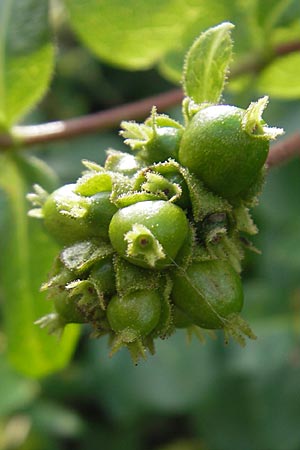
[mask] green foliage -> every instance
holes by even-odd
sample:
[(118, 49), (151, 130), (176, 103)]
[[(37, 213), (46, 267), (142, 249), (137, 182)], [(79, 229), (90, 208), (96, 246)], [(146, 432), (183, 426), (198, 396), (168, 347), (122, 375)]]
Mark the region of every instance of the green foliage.
[[(76, 339), (65, 335), (62, 342), (69, 350), (63, 350), (59, 341), (31, 324), (39, 315), (51, 312), (51, 304), (38, 289), (48, 270), (56, 248), (35, 221), (25, 217), (28, 207), (23, 197), (38, 181), (50, 191), (55, 186), (46, 186), (44, 170), (28, 174), (29, 166), (17, 156), (1, 155), (1, 186), (5, 186), (0, 195), (1, 265), (0, 404), (0, 450), (62, 450), (72, 445), (79, 449), (134, 450), (297, 450), (300, 444), (299, 421), (299, 263), (300, 248), (299, 231), (299, 160), (269, 172), (255, 217), (260, 233), (252, 239), (263, 255), (248, 254), (244, 262), (245, 316), (251, 323), (258, 339), (242, 349), (232, 344), (225, 349), (222, 341), (209, 339), (202, 347), (196, 338), (187, 346), (182, 332), (165, 341), (158, 341), (156, 356), (134, 367), (124, 350), (109, 360), (106, 339), (92, 340), (85, 333), (73, 361), (62, 371), (38, 381), (28, 380), (28, 374), (43, 375), (63, 367)], [(298, 0), (238, 0), (118, 1), (65, 0), (70, 24), (81, 42), (76, 41), (66, 26), (58, 1), (52, 2), (57, 48), (57, 64), (50, 94), (26, 121), (34, 123), (76, 116), (166, 90), (169, 85), (153, 71), (133, 71), (157, 66), (162, 76), (176, 83), (180, 81), (185, 53), (202, 31), (223, 21), (234, 23), (233, 37), (235, 42), (232, 64), (233, 73), (248, 71), (234, 80), (228, 77), (222, 101), (245, 108), (253, 98), (270, 94), (270, 105), (264, 115), (268, 124), (280, 124), (289, 135), (299, 128), (299, 102), (283, 101), (299, 99), (299, 62), (297, 52), (278, 58), (273, 51), (274, 46), (300, 40), (300, 4)], [(41, 40), (33, 38), (40, 50), (31, 50), (20, 58), (5, 51), (5, 66), (0, 60), (0, 127), (7, 128), (34, 106), (48, 86), (53, 64), (53, 47), (46, 32), (46, 44), (39, 48)], [(172, 188), (174, 198), (179, 194), (172, 184), (186, 185), (187, 205), (192, 197), (194, 217), (201, 221), (215, 209), (219, 213), (202, 223), (211, 238), (229, 223), (223, 218), (232, 211), (228, 202), (209, 194), (194, 176), (158, 165), (151, 173), (140, 178), (137, 187), (144, 185), (156, 195), (155, 186)], [(83, 158), (103, 164), (105, 147), (124, 148), (115, 131), (58, 143), (47, 143), (39, 154), (58, 172), (61, 183), (71, 183), (78, 176)], [(48, 30), (44, 20), (34, 20), (37, 10), (46, 12), (44, 1), (2, 0), (0, 4), (0, 47), (4, 50), (2, 37), (27, 27), (21, 35), (23, 44), (40, 29)], [(102, 291), (116, 284), (111, 275), (111, 261), (109, 256), (95, 263), (87, 281), (69, 286), (76, 299), (77, 292), (84, 293), (86, 312), (93, 313), (88, 294), (90, 287)], [(139, 274), (126, 262), (117, 261), (118, 289), (131, 292), (133, 281), (142, 289), (146, 285), (155, 290), (160, 281), (139, 269)], [(110, 150), (110, 159), (106, 168), (131, 176), (146, 163), (137, 164), (134, 156)], [(245, 208), (237, 208), (232, 216), (239, 224), (240, 232), (254, 234), (256, 230)], [(72, 254), (64, 253), (65, 260), (84, 271), (77, 247)], [(9, 26), (4, 26), (3, 8), (11, 12)], [(133, 72), (115, 70), (105, 64), (128, 68)], [(170, 113), (179, 121), (179, 108)], [(191, 105), (184, 111), (192, 115), (195, 111)], [(29, 261), (23, 249), (29, 249), (32, 257)], [(131, 199), (125, 198), (120, 201), (126, 207)], [(99, 257), (89, 247), (91, 259)], [(16, 374), (11, 364), (25, 375)], [(11, 325), (6, 336), (7, 317)], [(9, 366), (7, 359), (7, 345), (10, 357)], [(25, 240), (25, 229), (31, 238)], [(106, 264), (108, 273), (100, 268)], [(195, 200), (201, 193), (201, 203)], [(192, 328), (189, 337), (196, 336)]]
[(54, 59), (54, 47), (51, 41), (48, 20), (48, 12), (49, 4), (48, 0), (2, 0), (0, 6), (0, 128), (7, 128), (22, 117), (37, 102), (47, 89), (53, 69)]
[[(109, 2), (102, 0), (90, 0), (83, 2), (79, 0), (65, 0), (71, 23), (76, 32), (86, 45), (90, 48), (101, 58), (108, 62), (132, 69), (148, 68), (159, 59), (180, 36), (188, 18), (189, 10), (186, 6), (186, 2), (181, 0), (167, 0), (146, 2), (142, 0), (130, 0), (125, 2), (121, 0), (113, 0)], [(182, 18), (181, 24), (177, 21), (178, 17)]]
[(252, 102), (246, 110), (229, 105), (214, 105), (205, 107), (195, 114), (189, 122), (184, 133), (179, 151), (179, 161), (201, 179), (207, 187), (222, 197), (235, 202), (248, 197), (262, 170), (269, 152), (269, 141), (283, 133), (282, 129), (267, 127), (262, 118), (262, 114), (268, 102), (268, 97), (263, 97), (256, 102)]
[(37, 377), (59, 369), (64, 366), (71, 356), (78, 334), (78, 329), (70, 328), (60, 342), (42, 332), (34, 323), (41, 315), (51, 311), (52, 307), (38, 290), (49, 268), (49, 260), (55, 256), (56, 246), (45, 234), (39, 224), (27, 216), (28, 204), (25, 196), (33, 181), (42, 180), (44, 185), (53, 189), (54, 183), (52, 172), (38, 160), (24, 158), (12, 152), (1, 157), (1, 169), (0, 186), (3, 190), (0, 197), (4, 200), (3, 219), (6, 232), (5, 237), (1, 243), (1, 272), (0, 276), (5, 300), (3, 307), (4, 325), (8, 346), (8, 357), (16, 368), (29, 376)]
[(183, 78), (183, 84), (186, 95), (190, 97), (195, 103), (217, 103), (219, 100), (224, 88), (224, 84), (232, 54), (232, 49), (231, 30), (234, 26), (229, 23), (224, 23), (216, 27), (211, 28), (202, 34), (194, 43), (188, 53), (185, 63)]
[[(82, 2), (78, 0), (65, 0), (71, 25), (82, 41), (86, 45), (101, 59), (109, 63), (132, 70), (143, 69), (158, 64), (164, 76), (176, 83), (180, 82), (185, 54), (200, 32), (223, 21), (230, 21), (236, 24), (234, 35), (236, 43), (234, 62), (237, 66), (245, 61), (245, 54), (257, 53), (258, 57), (267, 57), (273, 45), (288, 40), (296, 40), (299, 35), (299, 22), (296, 18), (299, 13), (298, 0), (292, 0), (260, 2), (251, 1), (227, 0), (206, 2), (201, 0), (196, 2), (180, 0), (146, 2), (142, 0), (132, 0), (126, 2), (115, 0), (109, 2), (92, 0)], [(228, 25), (224, 25), (217, 31), (210, 31), (205, 44), (202, 37), (194, 43), (192, 54), (200, 46), (211, 45), (213, 51), (219, 51), (219, 77), (211, 79), (209, 75), (211, 64), (205, 64), (205, 70), (196, 73), (200, 83), (205, 76), (206, 82), (219, 84), (219, 95), (222, 90), (226, 68), (231, 58), (230, 51), (230, 39), (228, 35)], [(290, 98), (294, 95), (298, 96), (298, 65), (290, 63), (289, 76), (296, 81), (285, 90), (276, 87), (276, 76), (271, 75), (263, 85), (268, 87), (268, 90), (262, 89), (259, 81), (258, 90), (282, 98)], [(218, 36), (222, 40), (222, 29), (224, 33), (223, 39), (219, 46), (212, 47), (214, 41)], [(213, 99), (199, 99), (199, 101), (218, 101), (218, 89)]]
[[(219, 2), (214, 0), (208, 5), (206, 1), (188, 2), (184, 0), (158, 1), (131, 0), (126, 2), (115, 0), (109, 2), (90, 0), (83, 3), (79, 0), (65, 0), (71, 25), (84, 43), (97, 55), (105, 61), (129, 69), (144, 69), (160, 62), (163, 71), (167, 77), (177, 82), (181, 79), (183, 59), (184, 55), (199, 32), (227, 18), (230, 14), (232, 8), (230, 0)], [(109, 16), (109, 21), (105, 19)]]
[(300, 99), (300, 54), (297, 52), (277, 59), (263, 70), (258, 79), (257, 88), (260, 92), (263, 92), (280, 99)]
[(1, 385), (0, 390), (0, 416), (8, 415), (12, 413), (17, 409), (26, 407), (31, 402), (35, 399), (38, 393), (38, 386), (36, 382), (32, 380), (26, 379), (21, 375), (14, 372), (3, 354), (1, 352), (0, 357)]
[[(208, 105), (220, 99), (231, 54), (230, 24), (224, 23), (203, 33), (189, 52), (185, 69), (184, 86), (188, 95), (182, 100), (185, 128), (166, 115), (158, 115), (154, 106), (151, 116), (142, 123), (122, 122), (124, 142), (137, 152), (134, 157), (109, 149), (103, 166), (87, 160), (82, 161), (87, 169), (75, 184), (68, 184), (51, 193), (36, 184), (34, 193), (27, 195), (34, 207), (29, 215), (42, 219), (47, 229), (63, 247), (55, 259), (53, 271), (43, 288), (54, 303), (54, 312), (42, 317), (36, 322), (51, 333), (61, 335), (68, 323), (87, 323), (92, 325), (94, 337), (110, 336), (111, 355), (124, 346), (128, 348), (134, 362), (146, 357), (146, 351), (155, 354), (154, 342), (158, 337), (163, 339), (175, 332), (179, 314), (187, 315), (186, 327), (188, 335), (196, 334), (202, 340), (202, 329), (223, 329), (226, 343), (231, 336), (243, 346), (246, 336), (254, 340), (255, 336), (245, 321), (239, 316), (243, 303), (243, 294), (239, 275), (245, 247), (253, 247), (240, 233), (256, 234), (257, 230), (252, 222), (248, 207), (257, 203), (258, 184), (269, 147), (268, 141), (283, 131), (267, 127), (261, 116), (268, 102), (267, 97), (251, 103), (247, 110), (227, 105)], [(106, 275), (95, 268), (109, 257), (113, 263), (108, 267), (110, 283), (106, 281)], [(178, 202), (183, 191), (181, 184), (185, 187), (187, 199), (181, 208), (171, 202)], [(179, 184), (164, 177), (173, 173), (179, 176)], [(106, 201), (93, 206), (94, 200), (104, 193)], [(101, 220), (108, 213), (107, 220)]]

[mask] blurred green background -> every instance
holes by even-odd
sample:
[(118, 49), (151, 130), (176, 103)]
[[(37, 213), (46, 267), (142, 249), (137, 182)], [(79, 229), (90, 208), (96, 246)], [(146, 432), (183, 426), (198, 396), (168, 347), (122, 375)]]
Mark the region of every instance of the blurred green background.
[[(232, 342), (226, 348), (221, 336), (202, 344), (195, 339), (188, 345), (184, 332), (179, 332), (169, 339), (158, 343), (156, 355), (134, 367), (125, 349), (109, 359), (106, 339), (95, 340), (89, 339), (89, 330), (83, 328), (73, 359), (67, 368), (39, 380), (34, 380), (17, 373), (10, 365), (5, 355), (6, 339), (4, 331), (0, 336), (0, 450), (99, 450), (300, 450), (300, 160), (296, 159), (270, 171), (259, 205), (253, 213), (260, 232), (254, 242), (263, 255), (248, 254), (244, 264), (245, 307), (243, 316), (250, 322), (258, 338), (242, 349)], [(61, 17), (59, 9), (56, 70), (51, 85), (43, 101), (23, 122), (29, 124), (69, 118), (104, 109), (168, 90), (175, 86), (154, 69), (127, 71), (103, 63), (82, 46)], [(103, 163), (107, 147), (126, 150), (116, 130), (28, 149), (26, 153), (38, 156), (58, 173), (60, 184), (74, 181), (82, 171), (81, 158)], [(288, 135), (300, 126), (300, 101), (277, 99), (271, 97), (271, 103), (263, 118), (270, 124), (283, 127)], [(249, 83), (246, 90), (227, 90), (224, 101), (244, 107), (258, 95)], [(180, 121), (181, 114), (179, 107), (167, 112)], [(1, 235), (4, 240), (7, 230), (0, 220)]]

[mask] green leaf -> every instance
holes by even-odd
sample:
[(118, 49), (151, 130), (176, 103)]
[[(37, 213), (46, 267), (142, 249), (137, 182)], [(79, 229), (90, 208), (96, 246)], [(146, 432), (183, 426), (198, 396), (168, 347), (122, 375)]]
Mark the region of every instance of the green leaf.
[(50, 37), (48, 21), (48, 0), (1, 0), (0, 5), (0, 127), (8, 127), (23, 115), (40, 99), (48, 85), (53, 68), (54, 48), (50, 41)]
[(183, 84), (186, 95), (193, 99), (197, 103), (217, 103), (219, 100), (224, 87), (228, 66), (231, 60), (232, 54), (232, 42), (230, 33), (233, 27), (231, 23), (225, 22), (217, 26), (209, 29), (200, 35), (193, 45), (188, 53), (184, 69), (184, 75)]
[(16, 154), (8, 153), (1, 157), (1, 167), (0, 186), (4, 191), (2, 196), (4, 204), (2, 211), (3, 215), (0, 272), (0, 278), (4, 300), (3, 304), (4, 326), (7, 339), (7, 350), (9, 359), (15, 368), (28, 376), (39, 377), (64, 367), (71, 355), (78, 336), (78, 331), (76, 327), (68, 326), (60, 342), (54, 336), (50, 336), (33, 323), (34, 321), (51, 311), (51, 304), (45, 300), (45, 295), (39, 292), (40, 285), (45, 279), (57, 252), (57, 248), (44, 232), (40, 222), (27, 216), (28, 206), (25, 196), (35, 182), (42, 184), (46, 189), (53, 190), (53, 179), (40, 161), (31, 158), (26, 159)]
[(0, 416), (11, 415), (16, 411), (26, 407), (35, 400), (39, 390), (38, 383), (34, 380), (26, 379), (14, 371), (7, 361), (2, 352), (0, 354), (0, 374), (1, 378), (0, 391)]
[(190, 15), (184, 31), (180, 38), (176, 43), (164, 56), (159, 65), (159, 68), (162, 74), (168, 79), (176, 83), (180, 83), (182, 78), (182, 71), (184, 64), (185, 56), (195, 40), (198, 38), (200, 33), (217, 24), (226, 21), (230, 21), (237, 25), (235, 32), (239, 29), (239, 24), (234, 14), (237, 6), (230, 0), (224, 0), (221, 2), (218, 0), (211, 0), (208, 2), (204, 0), (199, 0), (195, 2), (192, 1), (188, 3), (186, 7), (190, 9)]
[(265, 69), (264, 69), (259, 77), (257, 84), (257, 89), (262, 92), (271, 96), (283, 99), (291, 99), (300, 98), (300, 53), (296, 52), (277, 59)]
[(150, 1), (140, 0), (84, 0), (64, 0), (69, 14), (71, 25), (85, 45), (89, 47), (97, 56), (110, 63), (129, 69), (144, 69), (150, 67), (160, 59), (163, 54), (178, 43), (184, 30), (189, 23), (194, 9), (184, 0), (154, 0)]
[(77, 242), (71, 246), (64, 248), (61, 253), (60, 258), (63, 263), (69, 270), (74, 271), (81, 273), (85, 271), (89, 268), (95, 263), (108, 256), (112, 254), (113, 252), (112, 246), (104, 242), (99, 241), (95, 239), (85, 241), (81, 242)]
[(293, 20), (299, 16), (300, 9), (299, 0), (266, 0), (258, 2), (257, 7), (257, 21), (261, 24), (267, 34), (270, 32), (273, 27), (280, 26), (289, 25)]

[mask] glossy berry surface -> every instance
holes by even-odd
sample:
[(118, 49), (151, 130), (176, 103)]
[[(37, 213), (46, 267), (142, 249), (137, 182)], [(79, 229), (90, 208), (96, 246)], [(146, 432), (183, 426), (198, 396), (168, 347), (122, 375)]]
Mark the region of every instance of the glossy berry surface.
[(123, 297), (115, 295), (110, 301), (107, 310), (107, 315), (108, 321), (112, 329), (117, 333), (127, 330), (133, 331), (137, 337), (143, 337), (152, 332), (158, 323), (160, 317), (161, 303), (160, 297), (158, 293), (145, 290), (141, 290), (126, 295)]
[[(188, 233), (188, 221), (182, 209), (170, 202), (157, 200), (159, 201), (151, 201), (139, 202), (119, 210), (113, 217), (110, 224), (109, 234), (112, 245), (119, 254), (134, 264), (144, 267), (153, 268), (162, 268), (170, 265), (181, 247)], [(153, 253), (153, 264), (151, 257)], [(132, 243), (134, 248), (130, 245)]]
[(140, 156), (144, 159), (149, 163), (158, 162), (172, 158), (177, 159), (178, 155), (179, 147), (182, 135), (182, 130), (177, 128), (171, 127), (157, 127), (156, 133), (150, 141), (145, 145), (144, 149), (140, 152)]
[(240, 278), (230, 264), (225, 261), (219, 260), (212, 260), (193, 264), (187, 269), (185, 273), (180, 273), (175, 277), (172, 295), (175, 304), (191, 319), (194, 324), (203, 328), (214, 329), (223, 328), (227, 317), (232, 314), (241, 312), (243, 304), (243, 291)]
[(89, 226), (82, 216), (86, 212), (89, 205), (89, 200), (78, 195), (74, 191), (75, 184), (70, 184), (61, 187), (50, 194), (43, 206), (42, 210), (44, 218), (44, 224), (47, 230), (59, 243), (66, 244), (70, 244), (85, 237), (88, 233)]
[(243, 305), (243, 290), (240, 276), (246, 250), (258, 251), (248, 238), (258, 232), (248, 209), (256, 204), (263, 184), (270, 141), (283, 133), (282, 129), (267, 126), (261, 117), (269, 101), (267, 96), (250, 103), (247, 109), (220, 103), (232, 55), (231, 24), (226, 22), (202, 33), (192, 46), (186, 57), (183, 73), (182, 121), (178, 121), (152, 107), (149, 117), (142, 122), (122, 121), (120, 133), (130, 151), (124, 152), (109, 148), (103, 165), (83, 159), (84, 171), (75, 182), (50, 193), (38, 184), (34, 185), (34, 192), (28, 195), (33, 207), (29, 215), (43, 220), (46, 229), (61, 245), (51, 274), (42, 288), (53, 303), (53, 312), (39, 319), (37, 323), (52, 333), (60, 334), (69, 322), (83, 322), (90, 326), (94, 337), (108, 336), (111, 356), (124, 346), (128, 349), (134, 363), (146, 356), (146, 352), (155, 353), (155, 341), (169, 336), (179, 328), (201, 339), (203, 330), (222, 330), (226, 343), (231, 337), (244, 346), (246, 337), (256, 339), (250, 328), (240, 315)]
[(103, 191), (96, 194), (90, 197), (90, 202), (86, 219), (88, 226), (90, 235), (93, 236), (108, 239), (108, 231), (110, 222), (112, 217), (117, 211), (117, 207), (110, 201), (111, 192), (107, 191)]
[(256, 123), (251, 132), (245, 130), (243, 122), (246, 110), (228, 105), (216, 105), (202, 109), (192, 118), (183, 135), (179, 151), (179, 161), (202, 180), (209, 189), (223, 197), (234, 200), (241, 192), (245, 192), (255, 180), (267, 157), (269, 148), (269, 139), (264, 134), (262, 121)]

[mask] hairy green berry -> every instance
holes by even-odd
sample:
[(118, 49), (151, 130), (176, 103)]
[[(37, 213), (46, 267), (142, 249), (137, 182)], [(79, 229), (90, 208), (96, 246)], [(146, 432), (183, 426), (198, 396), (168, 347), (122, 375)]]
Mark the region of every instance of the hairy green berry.
[(48, 196), (42, 207), (42, 213), (44, 220), (44, 224), (48, 232), (60, 243), (64, 245), (68, 245), (80, 240), (84, 240), (91, 237), (98, 237), (108, 239), (108, 229), (111, 218), (118, 208), (110, 201), (110, 192), (100, 192), (90, 197), (86, 197), (75, 193), (75, 184), (68, 184), (56, 190)]
[(194, 324), (204, 328), (213, 329), (224, 328), (227, 316), (241, 312), (243, 304), (243, 292), (240, 278), (230, 264), (222, 260), (211, 260), (198, 263), (194, 263), (184, 272), (180, 272), (175, 276), (172, 297), (176, 306), (180, 309), (191, 319)]
[(266, 160), (269, 149), (269, 141), (282, 131), (266, 127), (261, 117), (262, 112), (267, 102), (262, 99), (257, 104), (253, 104), (246, 110), (234, 106), (224, 105), (216, 105), (203, 108), (192, 118), (183, 135), (179, 151), (179, 161), (202, 180), (209, 189), (223, 197), (232, 200), (236, 199), (240, 193), (245, 193), (257, 179), (258, 175)]
[(161, 309), (161, 302), (159, 294), (154, 291), (140, 290), (126, 295), (122, 297), (118, 295), (114, 296), (110, 301), (107, 308), (107, 318), (112, 330), (118, 333), (131, 331), (136, 338), (144, 337), (150, 334), (155, 328), (159, 321)]
[(157, 200), (158, 201), (151, 201), (139, 202), (119, 210), (112, 218), (109, 229), (109, 234), (111, 242), (115, 250), (122, 256), (134, 264), (148, 268), (163, 268), (172, 264), (188, 233), (188, 221), (182, 209), (170, 202)]

